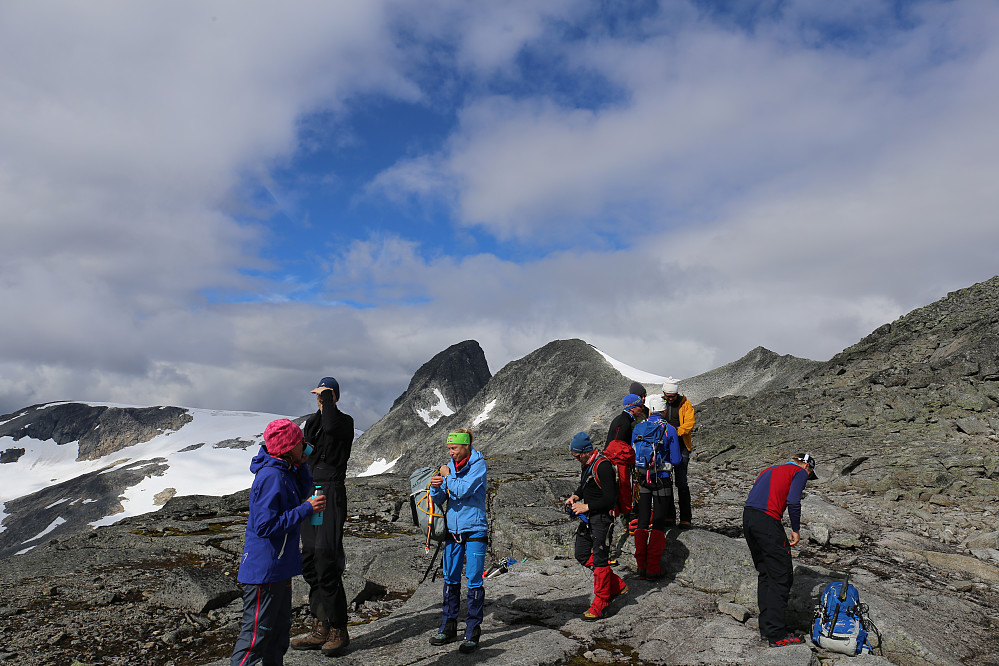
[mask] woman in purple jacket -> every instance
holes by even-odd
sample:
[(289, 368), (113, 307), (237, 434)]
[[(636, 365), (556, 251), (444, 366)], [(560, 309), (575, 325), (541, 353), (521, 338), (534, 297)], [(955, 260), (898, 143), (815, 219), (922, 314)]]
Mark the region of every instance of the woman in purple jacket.
[(255, 475), (251, 488), (245, 542), (237, 579), (243, 586), (244, 607), (241, 631), (237, 639), (231, 659), (231, 666), (281, 665), (290, 641), (291, 617), (291, 578), (302, 573), (301, 555), (298, 547), (300, 524), (302, 520), (325, 508), (325, 496), (310, 498), (313, 480), (305, 462), (309, 453), (300, 428), (289, 419), (278, 419), (269, 423), (264, 432), (264, 444), (251, 462), (250, 469)]

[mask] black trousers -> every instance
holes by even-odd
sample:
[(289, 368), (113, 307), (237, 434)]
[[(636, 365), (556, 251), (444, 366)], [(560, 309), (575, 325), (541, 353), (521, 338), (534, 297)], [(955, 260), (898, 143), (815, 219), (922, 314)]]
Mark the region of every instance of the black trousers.
[(664, 531), (676, 523), (676, 512), (673, 502), (673, 490), (669, 478), (662, 480), (641, 484), (639, 499), (637, 506), (637, 529), (653, 529)]
[(614, 519), (609, 513), (599, 513), (588, 516), (589, 523), (580, 521), (576, 533), (574, 553), (576, 559), (586, 567), (592, 554), (592, 567), (607, 567), (610, 548), (611, 530)]
[(786, 613), (793, 580), (793, 567), (789, 543), (781, 522), (761, 511), (746, 507), (743, 514), (743, 529), (758, 575), (758, 586), (757, 595), (760, 612), (759, 621), (761, 635), (770, 640), (777, 640), (787, 635)]
[(314, 526), (308, 521), (303, 521), (301, 532), (303, 576), (310, 588), (309, 598), (311, 614), (329, 626), (343, 628), (347, 627), (347, 604), (342, 579), (346, 566), (346, 559), (343, 543), (343, 533), (347, 515), (346, 491), (342, 483), (317, 481), (315, 485), (321, 485), (327, 502), (322, 525)]
[[(682, 462), (674, 466), (669, 483), (675, 484), (676, 490), (677, 502), (679, 506), (679, 520), (689, 522), (692, 520), (692, 515), (691, 496), (688, 481), (688, 471), (690, 452), (681, 443), (681, 450)], [(672, 504), (672, 497), (669, 502)]]

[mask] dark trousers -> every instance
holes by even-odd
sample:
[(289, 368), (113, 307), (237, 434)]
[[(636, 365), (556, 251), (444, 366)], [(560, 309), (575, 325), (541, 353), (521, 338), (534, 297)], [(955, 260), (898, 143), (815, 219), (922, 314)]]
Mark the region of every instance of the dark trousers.
[(787, 635), (786, 614), (793, 578), (793, 569), (790, 546), (781, 522), (761, 511), (746, 507), (743, 514), (743, 529), (758, 575), (758, 586), (757, 595), (760, 612), (759, 621), (761, 635), (771, 640), (777, 640)]
[(282, 666), (283, 656), (289, 647), (291, 624), (291, 580), (259, 584), (244, 584), (243, 589), (244, 604), (241, 628), (230, 661), (231, 666)]
[(611, 530), (614, 520), (609, 513), (600, 513), (588, 516), (589, 522), (587, 523), (580, 521), (576, 534), (574, 553), (576, 559), (584, 566), (601, 567), (607, 567), (610, 548)]
[[(672, 482), (676, 487), (677, 502), (679, 506), (679, 520), (688, 522), (692, 521), (691, 498), (688, 482), (688, 469), (690, 454), (688, 450), (681, 445), (682, 462), (674, 466), (671, 475)], [(672, 506), (672, 498), (669, 501)]]
[(316, 481), (316, 485), (321, 485), (327, 501), (322, 524), (314, 527), (309, 521), (303, 521), (301, 531), (303, 577), (309, 585), (310, 611), (313, 616), (331, 627), (345, 628), (347, 624), (347, 605), (342, 579), (346, 566), (346, 559), (343, 543), (343, 534), (347, 513), (346, 492), (342, 483)]
[(676, 520), (676, 512), (673, 502), (673, 495), (671, 482), (668, 478), (663, 480), (642, 483), (637, 506), (637, 529), (653, 529), (664, 531), (669, 527), (674, 525)]

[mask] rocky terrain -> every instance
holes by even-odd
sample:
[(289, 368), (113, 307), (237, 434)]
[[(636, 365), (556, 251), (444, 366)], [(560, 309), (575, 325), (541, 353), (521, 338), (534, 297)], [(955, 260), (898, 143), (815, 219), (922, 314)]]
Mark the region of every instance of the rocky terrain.
[[(779, 355), (763, 347), (757, 347), (738, 360), (693, 377), (679, 381), (680, 391), (696, 404), (712, 397), (735, 396), (749, 396), (798, 385), (806, 374), (823, 364), (819, 362), (787, 355)], [(648, 385), (648, 390), (661, 390), (660, 386)]]
[[(771, 650), (757, 638), (754, 571), (741, 532), (741, 506), (758, 470), (806, 449), (818, 458), (820, 479), (808, 483), (789, 619), (806, 633), (822, 586), (849, 573), (882, 634), (882, 655), (858, 658), (860, 664), (999, 664), (999, 377), (999, 282), (999, 278), (960, 291), (885, 326), (824, 364), (816, 364), (785, 388), (773, 383), (752, 396), (712, 397), (698, 404), (691, 473), (695, 529), (669, 534), (664, 578), (652, 584), (635, 578), (624, 530), (617, 531), (623, 550), (617, 567), (631, 587), (600, 623), (581, 622), (592, 588), (586, 572), (570, 558), (574, 526), (559, 505), (573, 487), (579, 471), (563, 451), (570, 435), (580, 429), (601, 440), (627, 380), (582, 341), (557, 341), (502, 369), (462, 408), (429, 427), (392, 473), (349, 480), (347, 592), (351, 603), (351, 644), (339, 664), (511, 663), (820, 664), (855, 663), (809, 645)], [(233, 577), (245, 523), (246, 493), (225, 497), (174, 497), (158, 512), (50, 542), (0, 567), (0, 662), (33, 665), (133, 663), (222, 666), (234, 640), (241, 604)], [(469, 425), (489, 464), (490, 557), (518, 559), (508, 572), (488, 579), (482, 645), (472, 657), (426, 643), (439, 618), (440, 580), (419, 582), (428, 561), (409, 518), (407, 472), (424, 461), (443, 459), (443, 431)], [(313, 653), (288, 653), (286, 664), (323, 664), (331, 660)], [(296, 580), (297, 627), (304, 630), (304, 585)]]

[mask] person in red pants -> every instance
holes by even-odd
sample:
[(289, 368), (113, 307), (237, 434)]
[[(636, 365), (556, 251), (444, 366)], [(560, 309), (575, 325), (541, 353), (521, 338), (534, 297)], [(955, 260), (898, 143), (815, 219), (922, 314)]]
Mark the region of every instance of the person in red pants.
[(575, 558), (584, 566), (592, 570), (594, 585), (594, 599), (582, 619), (586, 621), (595, 621), (602, 617), (612, 599), (629, 591), (625, 582), (611, 570), (608, 561), (610, 546), (610, 529), (614, 520), (610, 512), (617, 502), (617, 476), (614, 464), (593, 448), (591, 439), (584, 431), (573, 436), (570, 445), (570, 453), (581, 465), (581, 479), (576, 491), (564, 502), (571, 514), (580, 518), (575, 541)]
[(640, 489), (639, 498), (636, 508), (637, 517), (632, 521), (637, 569), (640, 579), (653, 581), (661, 575), (661, 560), (666, 542), (666, 530), (676, 525), (676, 513), (672, 498), (672, 487), (670, 478), (673, 468), (682, 461), (680, 440), (675, 428), (664, 420), (665, 400), (660, 396), (654, 395), (647, 398), (647, 405), (651, 412), (648, 419), (634, 426), (631, 443), (635, 451), (635, 468)]

